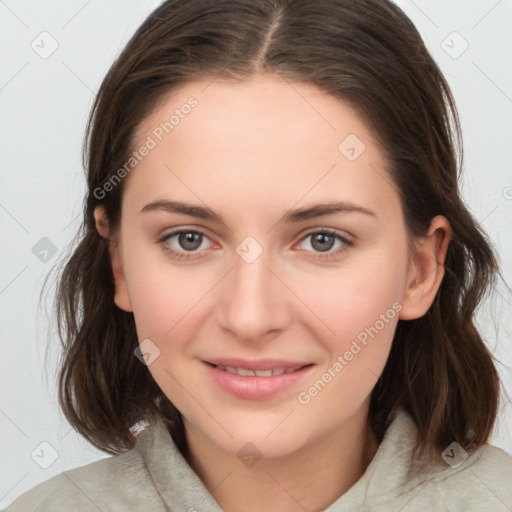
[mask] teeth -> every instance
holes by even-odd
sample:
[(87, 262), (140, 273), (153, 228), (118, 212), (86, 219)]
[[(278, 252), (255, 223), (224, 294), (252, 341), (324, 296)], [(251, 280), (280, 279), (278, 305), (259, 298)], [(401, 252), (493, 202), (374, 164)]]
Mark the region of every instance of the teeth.
[(234, 374), (245, 377), (252, 377), (256, 376), (263, 377), (268, 377), (281, 375), (285, 373), (291, 373), (301, 368), (301, 367), (292, 368), (286, 369), (282, 368), (272, 369), (258, 370), (254, 371), (249, 369), (232, 367), (220, 365), (216, 365), (217, 369), (225, 371), (229, 373)]
[(269, 370), (256, 370), (255, 372), (256, 376), (264, 377), (268, 377), (272, 376), (273, 373), (272, 370), (268, 369)]
[(243, 376), (255, 376), (255, 371), (247, 369), (242, 368), (238, 368), (237, 371), (238, 375)]

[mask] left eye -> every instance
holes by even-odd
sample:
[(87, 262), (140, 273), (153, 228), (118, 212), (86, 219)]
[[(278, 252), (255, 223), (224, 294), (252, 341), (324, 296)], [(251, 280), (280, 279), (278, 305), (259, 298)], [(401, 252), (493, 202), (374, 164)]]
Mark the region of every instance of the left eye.
[(346, 247), (351, 245), (351, 242), (334, 231), (327, 231), (323, 230), (321, 231), (313, 232), (306, 235), (301, 242), (301, 244), (307, 243), (305, 249), (316, 253), (337, 252), (335, 249)]

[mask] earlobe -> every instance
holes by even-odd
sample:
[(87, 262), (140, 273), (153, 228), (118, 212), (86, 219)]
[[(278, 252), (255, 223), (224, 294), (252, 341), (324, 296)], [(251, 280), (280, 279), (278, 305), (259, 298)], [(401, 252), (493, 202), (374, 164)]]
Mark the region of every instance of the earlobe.
[(128, 292), (120, 251), (119, 243), (113, 239), (110, 232), (110, 228), (108, 218), (104, 209), (101, 205), (94, 209), (94, 216), (97, 230), (100, 235), (108, 240), (109, 254), (115, 285), (114, 303), (121, 309), (127, 312), (133, 311)]
[(96, 229), (100, 235), (104, 238), (109, 238), (109, 225), (108, 218), (106, 214), (105, 209), (101, 206), (97, 206), (94, 210), (94, 217), (95, 221)]
[(109, 242), (109, 249), (115, 285), (114, 303), (121, 309), (127, 312), (132, 312), (133, 310), (129, 296), (127, 285), (117, 243), (114, 247), (114, 242)]
[(410, 320), (422, 317), (432, 305), (445, 273), (444, 265), (451, 236), (451, 229), (448, 220), (443, 216), (437, 216), (432, 219), (427, 236), (417, 242), (415, 246), (415, 251), (411, 258), (406, 288), (402, 301), (402, 308), (399, 318), (403, 320)]

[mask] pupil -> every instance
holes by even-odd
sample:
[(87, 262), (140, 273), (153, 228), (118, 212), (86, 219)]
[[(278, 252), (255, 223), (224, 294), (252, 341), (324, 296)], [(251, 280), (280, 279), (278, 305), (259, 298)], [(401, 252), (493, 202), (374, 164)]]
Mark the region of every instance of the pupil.
[(334, 237), (330, 235), (319, 233), (313, 237), (312, 244), (315, 249), (324, 252), (330, 250), (333, 246), (334, 241)]

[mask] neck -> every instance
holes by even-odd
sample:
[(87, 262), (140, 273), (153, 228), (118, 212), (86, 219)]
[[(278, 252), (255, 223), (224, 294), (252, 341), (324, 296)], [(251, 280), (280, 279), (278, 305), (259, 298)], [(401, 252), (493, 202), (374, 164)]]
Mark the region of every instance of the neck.
[(254, 512), (264, 510), (270, 512), (278, 511), (283, 512), (302, 510), (315, 511), (323, 510), (348, 491), (362, 476), (378, 448), (378, 444), (367, 428), (367, 408), (364, 407), (338, 429), (301, 447), (294, 452), (280, 458), (262, 459), (250, 467), (244, 466), (236, 455), (225, 451), (216, 445), (200, 431), (186, 422), (187, 441), (189, 448), (189, 463), (198, 475), (224, 512)]

